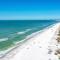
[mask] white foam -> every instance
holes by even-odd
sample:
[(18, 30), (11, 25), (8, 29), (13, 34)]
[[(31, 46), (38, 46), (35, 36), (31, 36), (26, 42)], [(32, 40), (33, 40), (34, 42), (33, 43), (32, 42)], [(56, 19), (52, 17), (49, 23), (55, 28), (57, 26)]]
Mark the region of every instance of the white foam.
[(2, 38), (1, 40), (0, 38), (0, 42), (8, 40), (8, 38)]
[(17, 32), (17, 34), (20, 34), (18, 35), (23, 34), (24, 34), (32, 29), (26, 29), (25, 31)]
[(26, 29), (26, 32), (30, 31), (32, 29)]
[(17, 34), (24, 34), (26, 32), (17, 32)]

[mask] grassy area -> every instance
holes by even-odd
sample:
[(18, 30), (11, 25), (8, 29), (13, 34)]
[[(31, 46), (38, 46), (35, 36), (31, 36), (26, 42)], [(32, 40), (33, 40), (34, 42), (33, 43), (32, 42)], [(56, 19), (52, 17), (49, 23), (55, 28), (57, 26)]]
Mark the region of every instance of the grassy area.
[(56, 39), (59, 44), (60, 42), (60, 36), (58, 37), (56, 38), (58, 39)]
[[(60, 27), (58, 30), (57, 39), (56, 39), (58, 44), (60, 44)], [(60, 60), (60, 48), (57, 48), (56, 52), (55, 50), (55, 55), (57, 55), (59, 60)]]
[(59, 44), (60, 42), (60, 28), (57, 35), (57, 39), (56, 39)]
[(60, 49), (57, 49), (55, 53), (55, 55), (57, 55), (59, 59), (60, 60)]

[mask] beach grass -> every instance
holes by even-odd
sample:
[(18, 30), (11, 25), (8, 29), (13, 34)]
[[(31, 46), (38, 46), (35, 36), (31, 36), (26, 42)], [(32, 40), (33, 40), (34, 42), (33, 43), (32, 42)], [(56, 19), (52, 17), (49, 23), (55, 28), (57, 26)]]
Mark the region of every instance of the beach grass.
[(60, 42), (60, 27), (58, 30), (57, 39), (56, 39), (59, 44)]
[[(56, 39), (58, 44), (60, 44), (60, 28), (59, 26), (57, 37), (57, 39)], [(60, 48), (57, 48), (55, 52), (55, 55), (57, 55), (59, 60), (60, 60)]]

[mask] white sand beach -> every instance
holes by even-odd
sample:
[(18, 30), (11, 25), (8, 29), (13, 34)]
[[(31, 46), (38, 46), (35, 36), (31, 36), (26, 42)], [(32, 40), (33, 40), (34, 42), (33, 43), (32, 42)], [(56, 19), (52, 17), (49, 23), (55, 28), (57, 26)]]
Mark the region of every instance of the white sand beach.
[[(7, 54), (7, 56), (3, 58), (1, 58), (0, 60), (58, 60), (58, 57), (56, 55), (54, 55), (55, 50), (58, 48), (56, 47), (57, 44), (55, 40), (56, 38), (57, 31), (60, 25), (60, 23), (55, 24), (55, 25), (47, 29), (44, 31), (34, 36), (28, 40), (27, 42), (26, 42), (21, 46), (20, 47), (16, 48), (17, 50), (11, 52), (12, 56), (10, 56), (10, 54), (9, 55)], [(15, 52), (14, 54), (13, 52)], [(9, 56), (10, 56), (10, 57)]]

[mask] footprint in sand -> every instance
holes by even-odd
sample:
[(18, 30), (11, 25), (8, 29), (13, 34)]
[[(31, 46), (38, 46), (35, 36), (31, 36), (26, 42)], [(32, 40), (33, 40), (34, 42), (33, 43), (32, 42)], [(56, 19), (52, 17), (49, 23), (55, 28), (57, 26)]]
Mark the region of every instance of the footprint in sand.
[(51, 60), (50, 58), (49, 60)]
[(27, 49), (30, 49), (28, 46)]
[(35, 40), (33, 43), (34, 44), (36, 44)]
[(48, 54), (51, 54), (52, 52), (52, 50), (50, 49), (48, 49)]
[(42, 48), (40, 45), (39, 48)]

